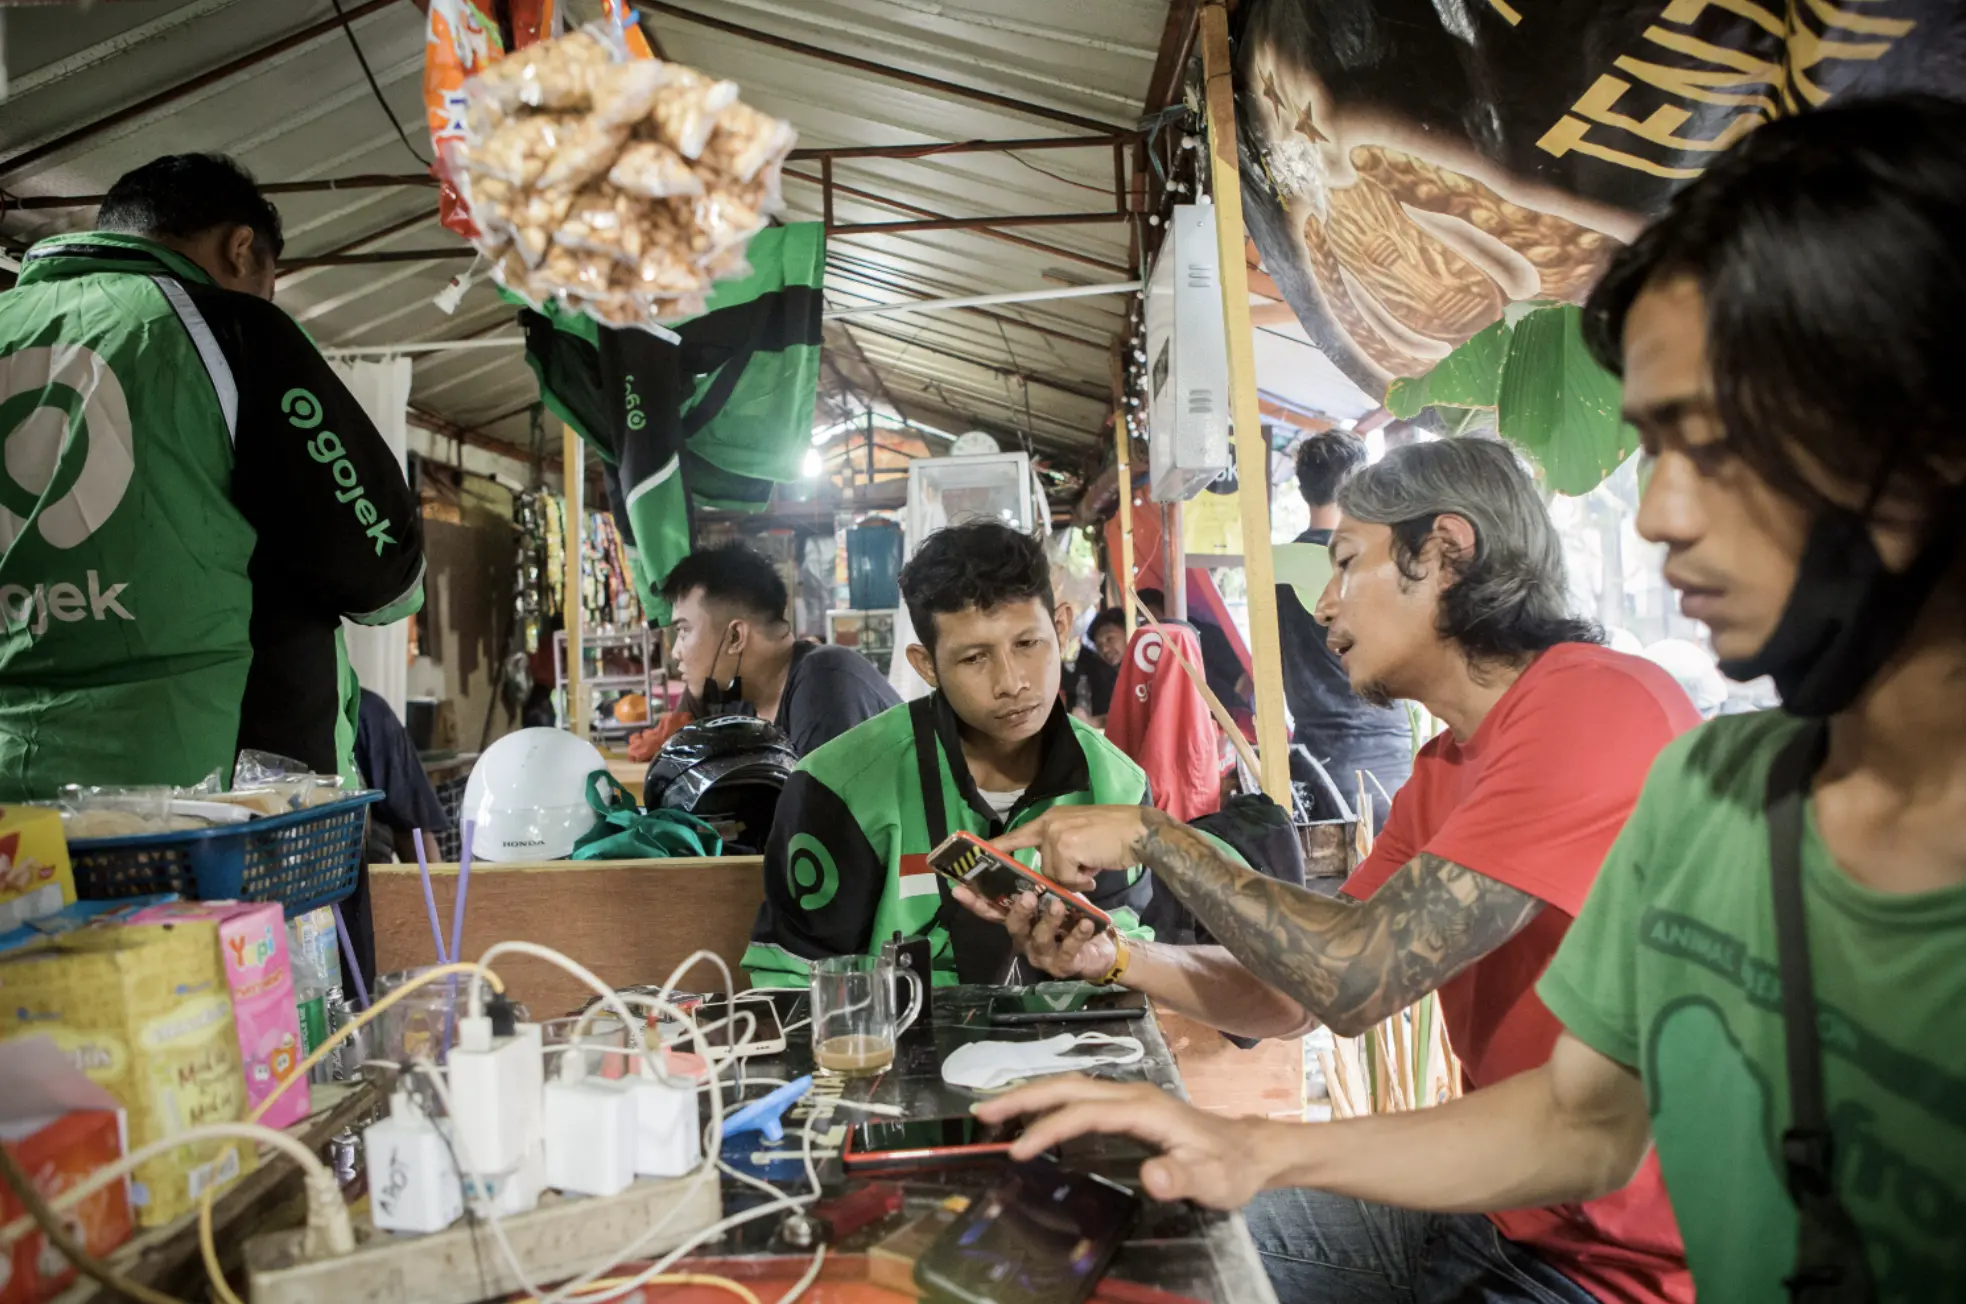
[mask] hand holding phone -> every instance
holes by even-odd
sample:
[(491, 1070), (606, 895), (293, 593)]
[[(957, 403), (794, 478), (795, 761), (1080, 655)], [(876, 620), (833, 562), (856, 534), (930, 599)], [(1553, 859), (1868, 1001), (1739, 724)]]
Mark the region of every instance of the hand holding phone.
[(1007, 912), (1013, 899), (1028, 892), (1036, 896), (1041, 916), (1049, 902), (1055, 900), (1062, 906), (1073, 926), (1080, 920), (1091, 920), (1097, 932), (1112, 928), (1112, 917), (1079, 894), (1026, 867), (970, 833), (960, 832), (952, 835), (929, 854), (929, 865), (934, 871), (974, 893), (985, 902)]

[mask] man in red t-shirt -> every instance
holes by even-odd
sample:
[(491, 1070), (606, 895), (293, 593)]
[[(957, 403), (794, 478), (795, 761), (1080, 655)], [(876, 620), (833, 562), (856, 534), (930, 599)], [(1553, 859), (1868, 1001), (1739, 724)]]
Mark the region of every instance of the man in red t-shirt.
[[(1320, 1022), (1355, 1036), (1436, 990), (1470, 1091), (1545, 1063), (1561, 1029), (1532, 989), (1586, 896), (1660, 749), (1700, 718), (1672, 677), (1650, 662), (1599, 647), (1596, 628), (1567, 614), (1561, 547), (1533, 484), (1504, 444), (1458, 439), (1398, 448), (1348, 482), (1339, 501), (1344, 516), (1330, 543), (1335, 574), (1316, 610), (1357, 691), (1370, 700), (1417, 699), (1449, 727), (1421, 751), (1373, 852), (1334, 901), (1232, 864), (1197, 834), (1153, 811), (1088, 808), (1054, 812), (999, 841), (1001, 848), (1041, 847), (1045, 872), (1073, 887), (1099, 868), (1143, 863), (1208, 926), (1219, 947), (1175, 947), (1065, 930), (1063, 913), (1025, 898), (1003, 914), (966, 898), (971, 908), (1003, 919), (1025, 956), (1052, 974), (1124, 984), (1235, 1035), (1296, 1036)], [(1656, 1162), (1648, 1158), (1628, 1186), (1592, 1202), (1491, 1214), (1414, 1212), (1305, 1189), (1257, 1190), (1260, 1165), (1227, 1178), (1221, 1203), (1243, 1204), (1280, 1299), (1294, 1301), (1691, 1301), (1693, 1288)], [(1065, 1081), (1009, 1106), (1066, 1105), (1058, 1131), (1136, 1131), (1178, 1159), (1207, 1162), (1195, 1138), (1212, 1128), (1241, 1126), (1164, 1101), (1147, 1117), (1121, 1084)]]

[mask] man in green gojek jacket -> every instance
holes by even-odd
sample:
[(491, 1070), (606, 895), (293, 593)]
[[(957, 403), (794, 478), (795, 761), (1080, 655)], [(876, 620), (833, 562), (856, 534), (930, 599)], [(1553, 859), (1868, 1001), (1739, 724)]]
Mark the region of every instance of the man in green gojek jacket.
[(281, 237), (279, 215), (241, 170), (220, 156), (182, 155), (158, 159), (120, 178), (102, 206), (95, 231), (43, 239), (24, 258), (17, 286), (0, 297), (0, 803), (50, 796), (64, 784), (189, 784), (217, 770), (228, 780), (239, 748), (268, 750), (352, 778), (356, 695), (339, 637), (341, 617), (380, 625), (420, 607), (423, 560), (419, 511), (395, 456), (299, 326), (271, 301)]
[[(1071, 630), (1071, 609), (1054, 606), (1049, 568), (1041, 543), (996, 522), (954, 526), (930, 536), (901, 574), (901, 589), (921, 641), (907, 655), (935, 692), (870, 719), (804, 757), (781, 795), (765, 857), (763, 902), (743, 964), (757, 986), (805, 985), (810, 961), (833, 955), (874, 953), (894, 934), (929, 937), (936, 984), (1003, 981), (1013, 960), (1006, 931), (951, 902), (926, 856), (949, 832), (966, 831), (987, 839), (1028, 822), (1053, 806), (1140, 802), (1148, 795), (1145, 773), (1097, 731), (1072, 718), (1059, 697), (1059, 640)], [(1105, 873), (1090, 896), (1129, 937), (1150, 935), (1137, 922), (1153, 891), (1151, 876), (1137, 867)]]

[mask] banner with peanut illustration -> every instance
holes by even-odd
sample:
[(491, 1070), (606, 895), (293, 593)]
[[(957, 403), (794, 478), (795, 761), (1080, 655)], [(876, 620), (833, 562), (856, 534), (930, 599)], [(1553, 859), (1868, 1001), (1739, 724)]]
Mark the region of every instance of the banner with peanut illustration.
[(1840, 96), (1913, 88), (1954, 95), (1966, 94), (1966, 4), (1956, 0), (1420, 0), (1244, 0), (1239, 16), (1236, 79), (1246, 217), (1264, 267), (1279, 285), (1313, 342), (1370, 395), (1382, 396), (1391, 378), (1419, 375), (1521, 300), (1581, 302), (1611, 254), (1721, 151), (1766, 119), (1802, 112)]

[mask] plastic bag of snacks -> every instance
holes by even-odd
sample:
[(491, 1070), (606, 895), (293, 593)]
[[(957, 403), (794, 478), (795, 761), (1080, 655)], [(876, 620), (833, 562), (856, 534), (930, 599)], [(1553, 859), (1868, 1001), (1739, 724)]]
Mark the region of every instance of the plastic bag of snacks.
[(456, 153), (478, 248), (492, 260), (494, 279), (535, 305), (552, 300), (608, 324), (651, 329), (701, 312), (713, 281), (747, 272), (744, 247), (781, 206), (779, 172), (797, 137), (789, 125), (740, 102), (736, 84), (713, 79), (687, 67), (642, 57), (618, 24), (595, 24), (490, 63), (460, 85), (467, 141)]

